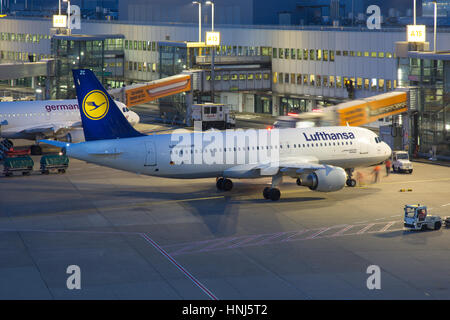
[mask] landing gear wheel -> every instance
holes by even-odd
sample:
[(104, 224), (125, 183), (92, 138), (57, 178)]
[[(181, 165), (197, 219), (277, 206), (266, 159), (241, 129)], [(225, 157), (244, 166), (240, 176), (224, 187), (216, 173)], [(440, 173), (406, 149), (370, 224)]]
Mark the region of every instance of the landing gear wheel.
[(346, 185), (350, 187), (355, 187), (356, 185), (356, 180), (354, 179), (347, 179), (346, 181)]
[(269, 193), (271, 189), (270, 187), (265, 187), (263, 191), (263, 197), (268, 200), (270, 198)]
[(269, 196), (270, 200), (274, 201), (278, 201), (280, 198), (281, 194), (279, 190), (280, 189), (275, 188), (271, 188), (269, 192)]
[(423, 231), (427, 230), (427, 228), (426, 224), (422, 224), (421, 229), (421, 231)]
[(296, 184), (299, 186), (301, 186), (301, 181), (299, 177), (296, 181)]
[(233, 184), (231, 180), (227, 179), (224, 179), (223, 183), (222, 184), (223, 191), (229, 191), (233, 188)]
[(30, 147), (30, 151), (32, 155), (42, 155), (42, 149), (41, 147), (37, 145), (34, 145)]
[(219, 178), (216, 183), (216, 186), (219, 191), (223, 191), (223, 183), (224, 179), (223, 178)]
[(441, 227), (441, 222), (437, 221), (439, 222), (435, 222), (434, 226), (434, 230), (439, 230)]

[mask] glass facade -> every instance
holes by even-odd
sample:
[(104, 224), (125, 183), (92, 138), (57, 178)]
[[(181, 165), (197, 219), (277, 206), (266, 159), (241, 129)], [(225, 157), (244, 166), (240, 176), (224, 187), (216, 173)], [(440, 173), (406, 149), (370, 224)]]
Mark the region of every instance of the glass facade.
[(414, 100), (416, 103), (411, 108), (411, 118), (412, 138), (411, 145), (412, 151), (423, 156), (431, 155), (435, 148), (437, 157), (450, 161), (450, 56), (446, 54), (441, 55), (442, 61), (434, 58), (440, 56), (439, 54), (430, 59), (414, 58), (410, 58), (410, 85), (416, 88)]
[(114, 86), (119, 88), (124, 80), (124, 57), (123, 40), (124, 36), (120, 35), (96, 36), (74, 35), (70, 36), (64, 35), (56, 35), (52, 37), (51, 44), (52, 55), (55, 57), (56, 63), (55, 77), (50, 94), (52, 99), (70, 99), (76, 97), (75, 88), (72, 75), (72, 69), (88, 68), (92, 70), (101, 82), (107, 89)]

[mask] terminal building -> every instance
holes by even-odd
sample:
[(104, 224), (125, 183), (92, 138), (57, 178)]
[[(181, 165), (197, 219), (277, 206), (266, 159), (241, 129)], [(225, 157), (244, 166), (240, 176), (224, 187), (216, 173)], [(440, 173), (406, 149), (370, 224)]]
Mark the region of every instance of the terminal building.
[[(206, 84), (214, 87), (215, 101), (231, 105), (237, 112), (264, 113), (276, 116), (294, 112), (306, 112), (321, 106), (334, 105), (352, 98), (359, 99), (395, 90), (400, 87), (417, 86), (416, 115), (410, 114), (412, 125), (416, 126), (419, 152), (425, 154), (434, 146), (438, 146), (438, 156), (450, 158), (449, 139), (450, 121), (448, 91), (450, 73), (448, 67), (448, 54), (438, 52), (449, 48), (444, 46), (450, 44), (450, 29), (439, 28), (437, 45), (438, 53), (431, 56), (418, 52), (406, 57), (397, 57), (396, 52), (396, 43), (406, 40), (406, 28), (383, 28), (379, 30), (369, 30), (365, 27), (327, 27), (218, 25), (214, 28), (221, 33), (221, 44), (216, 48), (215, 57), (217, 65), (213, 83), (211, 74), (206, 73)], [(211, 48), (196, 48), (188, 43), (198, 43), (198, 24), (134, 24), (118, 21), (82, 21), (81, 30), (74, 30), (72, 35), (56, 35), (51, 32), (52, 22), (48, 19), (1, 18), (0, 23), (0, 63), (18, 63), (33, 62), (55, 59), (61, 73), (52, 79), (54, 88), (63, 85), (68, 90), (52, 89), (48, 98), (65, 98), (71, 95), (70, 84), (66, 80), (69, 67), (89, 66), (93, 61), (86, 60), (81, 64), (80, 40), (91, 41), (103, 47), (102, 68), (96, 73), (102, 75), (102, 82), (109, 88), (119, 88), (124, 85), (155, 80), (194, 68), (206, 68), (210, 61)], [(15, 85), (18, 81), (28, 84), (46, 86), (38, 76), (34, 81), (21, 79), (0, 80), (5, 84)], [(434, 49), (433, 33), (427, 33), (427, 40)], [(353, 82), (354, 90), (350, 95), (345, 83)], [(438, 124), (430, 126), (434, 118), (443, 120)], [(203, 31), (210, 30), (211, 25), (203, 25)]]

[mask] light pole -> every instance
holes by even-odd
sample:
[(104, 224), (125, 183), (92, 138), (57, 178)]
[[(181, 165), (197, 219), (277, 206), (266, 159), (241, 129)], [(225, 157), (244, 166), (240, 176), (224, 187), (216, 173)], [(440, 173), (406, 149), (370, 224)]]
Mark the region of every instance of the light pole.
[(201, 2), (197, 1), (193, 1), (192, 3), (194, 4), (198, 4), (199, 8), (198, 10), (199, 22), (199, 40), (197, 41), (201, 42), (202, 35), (201, 34)]
[(68, 3), (68, 22), (67, 27), (69, 30), (70, 33), (71, 25), (71, 9), (70, 0), (63, 0), (63, 1)]
[(413, 24), (416, 25), (416, 0), (413, 0)]
[(435, 1), (433, 1), (434, 5), (434, 52), (437, 52), (437, 2)]
[(212, 31), (214, 31), (214, 2), (210, 1), (206, 1), (205, 4), (207, 5), (211, 5), (212, 11)]
[(61, 0), (58, 0), (59, 8), (58, 6), (59, 10), (59, 13), (57, 14), (61, 15)]
[[(211, 56), (211, 100), (213, 104), (215, 101), (215, 66), (214, 64), (216, 48), (214, 44), (211, 49), (212, 49)], [(211, 18), (212, 26), (212, 31), (214, 31), (214, 2), (210, 1), (206, 1), (205, 5), (211, 5), (212, 11), (212, 20)]]

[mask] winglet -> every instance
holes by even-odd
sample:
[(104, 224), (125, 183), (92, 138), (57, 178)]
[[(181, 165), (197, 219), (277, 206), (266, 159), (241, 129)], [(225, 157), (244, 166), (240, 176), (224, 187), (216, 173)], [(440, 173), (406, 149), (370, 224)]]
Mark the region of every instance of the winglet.
[(119, 109), (114, 101), (110, 96), (91, 70), (86, 69), (73, 70), (74, 83), (76, 87), (77, 97), (86, 141), (110, 139), (138, 137), (144, 135), (133, 128)]

